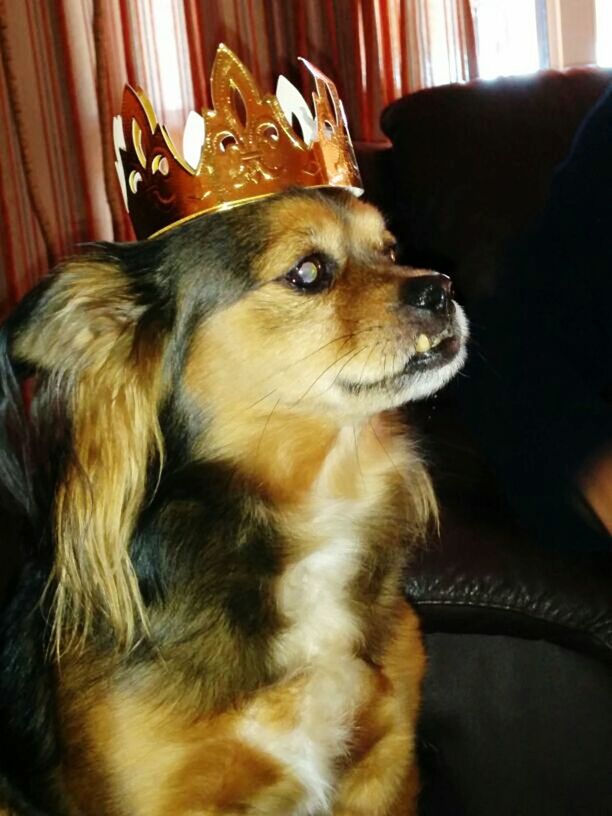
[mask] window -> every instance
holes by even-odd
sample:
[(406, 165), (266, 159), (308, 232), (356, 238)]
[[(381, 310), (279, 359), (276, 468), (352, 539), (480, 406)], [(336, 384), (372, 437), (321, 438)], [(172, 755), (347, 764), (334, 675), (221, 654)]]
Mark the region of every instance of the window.
[(603, 66), (612, 67), (612, 4), (611, 0), (596, 0), (596, 60), (599, 65)]
[(537, 2), (533, 0), (473, 0), (473, 5), (477, 42), (479, 77), (490, 79), (500, 75), (532, 73), (543, 67), (538, 38)]
[(596, 63), (612, 67), (612, 0), (471, 0), (475, 20), (479, 73), (484, 78), (493, 78), (500, 75), (523, 74), (547, 68), (559, 69)]

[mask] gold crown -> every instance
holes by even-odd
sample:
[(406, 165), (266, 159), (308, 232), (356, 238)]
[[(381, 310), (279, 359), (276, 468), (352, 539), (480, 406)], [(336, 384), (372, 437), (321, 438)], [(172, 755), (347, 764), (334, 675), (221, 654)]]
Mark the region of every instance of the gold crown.
[[(362, 192), (361, 181), (346, 123), (343, 107), (334, 84), (314, 66), (302, 59), (314, 80), (314, 116), (299, 91), (283, 76), (279, 77), (276, 96), (260, 93), (252, 75), (228, 47), (219, 44), (213, 65), (210, 82), (212, 109), (189, 115), (184, 133), (183, 158), (178, 154), (165, 127), (159, 124), (149, 100), (141, 89), (125, 86), (121, 113), (114, 121), (116, 167), (125, 203), (138, 238), (156, 235), (172, 226), (205, 213), (236, 206), (277, 193), (291, 186), (308, 187), (346, 187), (359, 196)], [(292, 126), (294, 118), (299, 123), (301, 135), (297, 134)]]

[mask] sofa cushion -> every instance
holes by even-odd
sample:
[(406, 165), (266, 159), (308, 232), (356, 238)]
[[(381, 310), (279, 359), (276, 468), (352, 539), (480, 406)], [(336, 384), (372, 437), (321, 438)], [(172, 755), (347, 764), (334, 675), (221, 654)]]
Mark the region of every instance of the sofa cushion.
[(426, 642), (429, 664), (425, 682), (420, 728), (423, 787), (419, 809), (420, 816), (590, 816), (612, 813), (612, 749), (610, 668), (584, 654), (570, 651), (553, 643), (512, 637), (462, 634), (428, 634)]

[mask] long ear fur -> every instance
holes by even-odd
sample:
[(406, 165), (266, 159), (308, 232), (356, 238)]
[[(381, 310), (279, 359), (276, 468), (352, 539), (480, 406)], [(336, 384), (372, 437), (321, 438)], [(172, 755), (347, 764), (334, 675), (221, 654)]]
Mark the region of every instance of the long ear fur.
[(13, 356), (38, 370), (40, 382), (33, 407), (34, 426), (44, 424), (46, 411), (57, 400), (69, 416), (71, 440), (55, 491), (53, 520), (54, 558), (50, 583), (53, 593), (53, 628), (55, 648), (60, 652), (83, 642), (102, 613), (118, 642), (127, 647), (146, 626), (145, 612), (129, 554), (129, 542), (137, 516), (145, 498), (150, 462), (155, 458), (161, 467), (162, 438), (158, 420), (163, 333), (147, 319), (147, 306), (137, 298), (129, 278), (118, 265), (85, 259), (71, 263), (56, 276), (26, 323), (17, 329), (12, 346)]

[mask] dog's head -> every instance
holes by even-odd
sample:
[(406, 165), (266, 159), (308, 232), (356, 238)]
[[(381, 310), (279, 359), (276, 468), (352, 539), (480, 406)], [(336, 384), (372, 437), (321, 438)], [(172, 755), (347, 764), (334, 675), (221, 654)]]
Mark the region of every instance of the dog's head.
[[(39, 507), (43, 525), (52, 519), (55, 554), (57, 627), (78, 613), (86, 630), (100, 607), (128, 641), (140, 597), (129, 557), (128, 541), (155, 477), (163, 468), (165, 450), (180, 443), (181, 457), (223, 457), (226, 440), (218, 438), (251, 426), (260, 440), (273, 411), (311, 424), (321, 418), (340, 427), (437, 391), (462, 365), (467, 331), (462, 310), (452, 300), (446, 277), (396, 265), (394, 241), (377, 210), (342, 191), (295, 190), (238, 208), (191, 220), (152, 240), (126, 245), (100, 245), (92, 254), (67, 263), (26, 298), (4, 328), (3, 341), (8, 351), (2, 370), (5, 420), (18, 425), (14, 371), (35, 372), (39, 383), (32, 410), (34, 438), (27, 440), (31, 452), (5, 437), (4, 481), (18, 502), (35, 493), (27, 486), (44, 471), (53, 473), (48, 505)], [(32, 468), (32, 450), (44, 457), (37, 470)]]
[[(226, 409), (264, 403), (304, 414), (322, 412), (339, 418), (367, 416), (434, 393), (454, 375), (464, 360), (466, 322), (461, 309), (452, 300), (449, 280), (440, 274), (398, 266), (395, 261), (395, 242), (378, 211), (348, 194), (336, 191), (295, 191), (235, 213), (235, 223), (247, 238), (242, 268), (232, 287), (236, 297), (196, 322), (186, 367), (187, 384), (200, 400), (211, 398), (226, 403)], [(205, 223), (193, 222), (194, 244), (205, 240)], [(219, 259), (231, 272), (236, 249), (228, 246), (228, 255)]]

